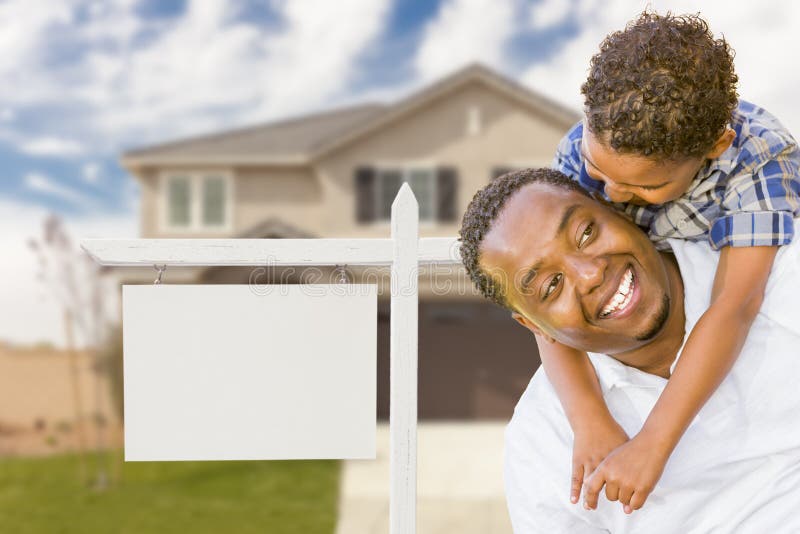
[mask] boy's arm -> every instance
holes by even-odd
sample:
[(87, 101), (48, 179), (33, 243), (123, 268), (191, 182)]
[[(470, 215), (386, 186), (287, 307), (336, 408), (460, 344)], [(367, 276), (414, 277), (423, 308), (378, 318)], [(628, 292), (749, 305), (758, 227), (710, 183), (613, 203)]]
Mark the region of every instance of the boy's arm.
[(607, 454), (629, 438), (611, 415), (607, 407), (594, 369), (586, 353), (536, 335), (542, 363), (548, 378), (556, 392), (575, 435), (573, 450), (570, 496), (571, 503), (577, 503), (579, 498), (584, 476), (592, 472)]
[(727, 248), (722, 249), (715, 277), (710, 306), (693, 328), (671, 377), (640, 432), (631, 440), (611, 453), (587, 480), (585, 499), (589, 508), (595, 508), (599, 491), (606, 484), (606, 493), (610, 500), (620, 500), (625, 506), (626, 514), (641, 507), (659, 479), (667, 460), (690, 423), (727, 374), (738, 356), (763, 300), (765, 289), (778, 246)]

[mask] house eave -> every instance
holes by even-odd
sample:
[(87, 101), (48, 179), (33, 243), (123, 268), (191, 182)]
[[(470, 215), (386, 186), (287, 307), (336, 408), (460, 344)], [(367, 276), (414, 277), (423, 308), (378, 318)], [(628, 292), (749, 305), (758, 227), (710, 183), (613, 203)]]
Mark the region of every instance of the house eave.
[(233, 167), (288, 166), (307, 166), (312, 162), (307, 155), (292, 155), (269, 156), (261, 155), (188, 155), (182, 156), (168, 155), (164, 156), (150, 155), (145, 156), (123, 155), (119, 162), (125, 169), (131, 172), (147, 167), (196, 167), (200, 166)]

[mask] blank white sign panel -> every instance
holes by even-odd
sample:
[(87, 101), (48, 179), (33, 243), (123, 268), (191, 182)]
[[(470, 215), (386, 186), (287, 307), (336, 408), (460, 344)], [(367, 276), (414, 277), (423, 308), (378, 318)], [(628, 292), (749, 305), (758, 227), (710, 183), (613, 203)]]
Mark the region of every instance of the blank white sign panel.
[(226, 285), (131, 285), (123, 287), (125, 441), (125, 461), (304, 459), (366, 459), (375, 457), (376, 408), (377, 286), (357, 284), (325, 285), (307, 284), (271, 286)]

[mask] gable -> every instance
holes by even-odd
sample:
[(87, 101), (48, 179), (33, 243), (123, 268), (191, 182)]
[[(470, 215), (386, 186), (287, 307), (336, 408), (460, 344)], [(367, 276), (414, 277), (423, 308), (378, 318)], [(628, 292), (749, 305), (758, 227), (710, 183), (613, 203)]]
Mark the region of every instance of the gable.
[(432, 85), (389, 107), (382, 113), (355, 127), (350, 131), (325, 143), (321, 143), (313, 158), (319, 158), (328, 156), (353, 144), (376, 135), (387, 129), (396, 128), (399, 123), (421, 113), (430, 113), (432, 105), (445, 103), (467, 90), (481, 87), (487, 96), (491, 94), (513, 104), (517, 112), (537, 116), (544, 125), (563, 133), (581, 118), (579, 114), (531, 90), (480, 65), (473, 65)]
[(332, 162), (374, 163), (419, 162), (462, 164), (479, 159), (507, 164), (517, 162), (526, 165), (549, 164), (559, 140), (577, 118), (577, 114), (568, 118), (556, 117), (507, 94), (479, 79), (474, 79), (436, 97), (421, 102), (413, 109), (373, 128), (368, 132), (343, 143), (318, 160), (323, 167)]

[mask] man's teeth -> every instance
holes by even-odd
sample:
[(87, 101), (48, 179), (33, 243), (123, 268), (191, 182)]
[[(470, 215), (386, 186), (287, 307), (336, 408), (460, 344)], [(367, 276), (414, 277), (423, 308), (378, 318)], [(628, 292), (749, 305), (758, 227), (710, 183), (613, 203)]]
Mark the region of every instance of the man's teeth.
[(615, 312), (626, 308), (630, 302), (633, 292), (633, 273), (630, 267), (628, 268), (623, 276), (617, 291), (607, 304), (601, 311), (601, 317), (605, 317)]

